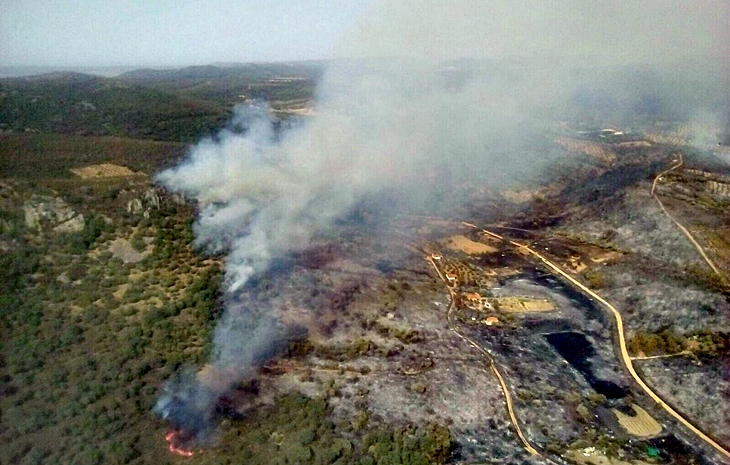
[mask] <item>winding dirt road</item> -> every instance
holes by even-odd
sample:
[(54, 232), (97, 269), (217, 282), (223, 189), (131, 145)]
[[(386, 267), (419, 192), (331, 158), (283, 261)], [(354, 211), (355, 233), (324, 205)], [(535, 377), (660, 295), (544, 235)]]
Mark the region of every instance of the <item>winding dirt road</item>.
[(707, 255), (702, 247), (695, 239), (686, 227), (676, 220), (668, 211), (665, 207), (656, 193), (656, 189), (659, 182), (667, 174), (679, 168), (684, 164), (682, 156), (680, 152), (679, 158), (672, 167), (658, 174), (653, 181), (651, 190), (651, 194), (660, 207), (664, 214), (678, 227), (694, 246), (713, 271), (721, 280), (724, 284), (728, 284), (727, 278), (724, 275)]
[(475, 341), (459, 331), (453, 320), (453, 313), (456, 303), (456, 297), (455, 292), (450, 286), (431, 256), (426, 257), (436, 271), (440, 278), (445, 284), (450, 296), (450, 303), (446, 315), (449, 329), (459, 336), (463, 340), (476, 349), (487, 359), (490, 368), (498, 380), (502, 390), (505, 400), (509, 417), (518, 437), (523, 444), (524, 448), (531, 454), (542, 458), (551, 463), (554, 463), (544, 456), (530, 444), (524, 435), (519, 425), (513, 406), (511, 394), (502, 375), (497, 367), (495, 362), (488, 350), (481, 346)]

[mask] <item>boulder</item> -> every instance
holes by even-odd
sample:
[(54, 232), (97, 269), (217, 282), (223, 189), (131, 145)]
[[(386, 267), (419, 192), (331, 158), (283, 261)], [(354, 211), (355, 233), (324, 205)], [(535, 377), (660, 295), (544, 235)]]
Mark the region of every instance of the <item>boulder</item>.
[(145, 206), (149, 209), (149, 208), (160, 209), (160, 198), (155, 189), (149, 189), (144, 193), (143, 198)]
[(127, 211), (132, 214), (138, 214), (143, 212), (144, 208), (141, 199), (137, 198), (130, 200), (127, 204)]
[(54, 227), (53, 229), (55, 232), (66, 233), (71, 233), (80, 232), (84, 230), (85, 224), (85, 220), (83, 215), (79, 214), (75, 216)]

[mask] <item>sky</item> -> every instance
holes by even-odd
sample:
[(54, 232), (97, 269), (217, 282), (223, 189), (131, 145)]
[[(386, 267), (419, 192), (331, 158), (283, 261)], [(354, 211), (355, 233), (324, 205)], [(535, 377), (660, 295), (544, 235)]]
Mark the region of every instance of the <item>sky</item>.
[(0, 64), (27, 66), (167, 66), (205, 64), (217, 62), (283, 61), (326, 58), (330, 56), (334, 45), (373, 1), (368, 0), (52, 0), (0, 0)]
[[(617, 59), (647, 60), (694, 55), (728, 56), (730, 0), (619, 0), (609, 1), (559, 0), (389, 0), (0, 0), (0, 66), (176, 66), (223, 62), (284, 61), (370, 55), (387, 56), (405, 53), (438, 58), (509, 56), (591, 55), (600, 54)], [(410, 20), (416, 11), (420, 21)]]
[[(353, 34), (342, 44), (341, 54), (358, 55), (362, 54), (389, 55), (406, 50), (413, 56), (447, 58), (522, 56), (547, 58), (555, 56), (567, 57), (600, 56), (606, 60), (620, 63), (660, 61), (699, 55), (725, 59), (730, 55), (730, 0), (613, 0), (609, 1), (563, 0), (399, 0), (379, 3), (372, 8), (374, 13), (364, 17)], [(409, 21), (417, 10), (419, 21)]]

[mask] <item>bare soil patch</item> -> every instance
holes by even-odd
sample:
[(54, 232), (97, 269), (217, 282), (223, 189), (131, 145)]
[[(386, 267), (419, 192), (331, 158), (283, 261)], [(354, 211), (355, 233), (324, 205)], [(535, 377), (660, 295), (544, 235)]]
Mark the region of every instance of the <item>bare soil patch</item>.
[(109, 245), (109, 251), (116, 257), (120, 259), (125, 263), (138, 263), (152, 252), (148, 250), (141, 252), (134, 249), (129, 240), (122, 238), (117, 238)]
[(497, 249), (488, 245), (474, 241), (462, 235), (455, 235), (440, 242), (448, 249), (463, 252), (469, 255), (479, 255), (497, 252)]
[(555, 305), (550, 301), (546, 299), (540, 299), (521, 297), (503, 297), (496, 300), (499, 310), (510, 313), (535, 312), (546, 312), (555, 310)]
[(589, 156), (608, 165), (613, 165), (617, 160), (617, 156), (615, 152), (603, 144), (595, 142), (577, 139), (567, 138), (563, 137), (556, 140), (555, 142), (570, 151), (584, 154)]
[(536, 193), (532, 191), (528, 190), (523, 190), (519, 191), (513, 190), (506, 190), (501, 193), (502, 197), (509, 202), (515, 204), (525, 204), (531, 201), (535, 198)]
[(114, 164), (104, 163), (105, 164), (90, 165), (80, 168), (72, 168), (70, 171), (83, 179), (90, 179), (105, 178), (134, 176), (139, 174), (126, 167)]

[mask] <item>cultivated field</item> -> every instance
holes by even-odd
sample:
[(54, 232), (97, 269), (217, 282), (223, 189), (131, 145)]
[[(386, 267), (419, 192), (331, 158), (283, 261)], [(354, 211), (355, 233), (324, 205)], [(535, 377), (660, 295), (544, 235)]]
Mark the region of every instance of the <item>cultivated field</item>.
[(80, 168), (72, 168), (70, 171), (83, 179), (118, 177), (134, 176), (136, 173), (126, 167), (107, 163), (102, 164), (91, 165)]
[(496, 248), (489, 246), (485, 244), (473, 241), (465, 236), (461, 235), (456, 235), (442, 241), (442, 243), (447, 249), (464, 252), (469, 255), (477, 255), (497, 252)]
[(636, 412), (634, 416), (628, 415), (615, 409), (613, 411), (622, 427), (631, 435), (639, 437), (650, 437), (655, 436), (661, 433), (662, 429), (661, 425), (642, 408), (632, 403), (632, 409)]

